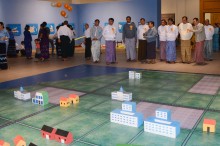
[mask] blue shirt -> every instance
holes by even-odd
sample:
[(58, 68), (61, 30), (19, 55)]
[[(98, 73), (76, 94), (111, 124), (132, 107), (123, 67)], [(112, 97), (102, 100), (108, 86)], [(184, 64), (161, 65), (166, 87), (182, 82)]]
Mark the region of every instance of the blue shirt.
[(155, 27), (153, 27), (149, 29), (144, 35), (144, 36), (147, 40), (147, 42), (151, 42), (156, 41), (157, 35), (157, 31)]
[(1, 40), (3, 37), (8, 37), (9, 39), (9, 35), (7, 31), (8, 30), (3, 29), (5, 30), (0, 30), (0, 39), (0, 43), (6, 43), (6, 41), (5, 40)]
[(7, 32), (9, 33), (9, 38), (10, 40), (14, 40), (14, 36), (13, 32), (9, 31), (11, 32)]

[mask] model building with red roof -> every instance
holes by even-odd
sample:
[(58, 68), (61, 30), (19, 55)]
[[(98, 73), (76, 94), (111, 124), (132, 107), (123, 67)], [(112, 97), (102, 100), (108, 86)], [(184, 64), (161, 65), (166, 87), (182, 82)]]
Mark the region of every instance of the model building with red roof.
[(215, 132), (216, 128), (216, 120), (212, 119), (204, 119), (203, 124), (203, 131), (206, 132)]
[(60, 107), (69, 107), (70, 105), (70, 103), (69, 98), (61, 97), (60, 100)]
[(73, 104), (75, 104), (79, 103), (79, 96), (75, 94), (70, 94), (69, 97), (70, 102)]
[(56, 129), (53, 128), (46, 125), (43, 125), (42, 130), (41, 128), (41, 133), (42, 137), (47, 139), (50, 140), (54, 140), (55, 139), (55, 135)]
[(0, 140), (0, 146), (9, 146), (11, 145), (3, 140)]
[(58, 129), (57, 130), (55, 134), (55, 140), (58, 142), (65, 144), (69, 144), (73, 142), (73, 137), (72, 133), (64, 130)]
[(23, 137), (19, 135), (18, 135), (12, 140), (14, 141), (14, 145), (17, 146), (26, 146), (26, 143)]

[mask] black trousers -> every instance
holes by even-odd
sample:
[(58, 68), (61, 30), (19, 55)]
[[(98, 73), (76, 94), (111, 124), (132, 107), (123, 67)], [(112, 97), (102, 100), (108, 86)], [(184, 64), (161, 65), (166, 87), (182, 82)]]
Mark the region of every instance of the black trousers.
[(139, 40), (138, 53), (138, 59), (139, 61), (146, 60), (147, 52), (147, 40)]
[(0, 43), (0, 69), (8, 69), (8, 66), (6, 52), (6, 44), (4, 43)]
[(56, 53), (58, 57), (62, 56), (61, 47), (61, 43), (58, 42), (58, 39), (56, 39)]
[(63, 58), (67, 58), (68, 56), (68, 52), (70, 51), (68, 51), (70, 48), (70, 40), (68, 36), (62, 36), (64, 35), (60, 36), (61, 42), (61, 53)]
[(8, 48), (7, 52), (7, 56), (14, 57), (18, 56), (17, 55), (16, 48), (16, 43), (14, 39), (13, 40), (9, 40)]
[(147, 49), (146, 53), (147, 59), (156, 59), (156, 41), (152, 41), (154, 42), (148, 42), (147, 45)]
[(68, 50), (68, 57), (73, 57), (75, 49), (75, 41), (76, 40), (72, 39)]
[(85, 41), (85, 58), (91, 57), (92, 53), (91, 55), (91, 47), (92, 43), (91, 38), (86, 38)]

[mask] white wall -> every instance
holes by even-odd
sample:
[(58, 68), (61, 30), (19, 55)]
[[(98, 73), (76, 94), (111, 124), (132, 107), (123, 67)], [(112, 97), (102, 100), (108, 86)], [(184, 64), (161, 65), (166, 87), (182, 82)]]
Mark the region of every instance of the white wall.
[(182, 16), (187, 16), (189, 20), (189, 22), (192, 22), (192, 19), (196, 17), (200, 18), (199, 17), (199, 10), (200, 12), (199, 3), (200, 3), (199, 0), (161, 0), (162, 5), (161, 8), (161, 12), (162, 14), (175, 13), (175, 17), (176, 23), (177, 24), (181, 22)]
[(3, 22), (3, 24), (5, 20), (3, 10), (3, 2), (4, 1), (0, 0), (0, 22)]

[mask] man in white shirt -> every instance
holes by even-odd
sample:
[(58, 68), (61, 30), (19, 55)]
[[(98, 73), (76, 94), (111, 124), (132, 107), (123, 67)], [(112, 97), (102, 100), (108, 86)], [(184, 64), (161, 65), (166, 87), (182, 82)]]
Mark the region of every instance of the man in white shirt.
[(141, 18), (140, 21), (141, 25), (138, 26), (137, 36), (138, 38), (138, 60), (141, 61), (145, 61), (146, 59), (146, 55), (147, 43), (146, 38), (144, 38), (143, 34), (144, 36), (144, 32), (145, 34), (149, 29), (149, 27), (146, 23), (145, 19), (143, 18)]
[(84, 33), (85, 37), (85, 56), (86, 60), (90, 60), (92, 55), (91, 50), (92, 41), (91, 40), (91, 31), (89, 27), (89, 24), (86, 23), (85, 25), (85, 29), (86, 29)]
[(161, 22), (161, 24), (158, 28), (158, 32), (160, 43), (160, 61), (166, 61), (166, 25), (167, 23), (165, 19), (162, 19)]
[(212, 56), (213, 52), (213, 40), (212, 42), (214, 33), (214, 28), (213, 26), (209, 24), (209, 20), (207, 18), (205, 21), (205, 27), (204, 25), (206, 38), (205, 41), (205, 45), (204, 43), (205, 47), (204, 52), (204, 56), (207, 61), (211, 61), (213, 60)]
[(116, 60), (116, 28), (117, 27), (113, 26), (114, 20), (113, 18), (109, 18), (109, 23), (108, 25), (104, 27), (103, 32), (103, 36), (106, 42), (106, 64), (109, 65), (110, 63), (115, 64), (113, 63), (117, 63)]
[(73, 34), (71, 30), (68, 26), (68, 21), (64, 21), (63, 26), (61, 26), (58, 30), (57, 35), (59, 44), (60, 42), (61, 44), (61, 52), (63, 60), (64, 61), (66, 60), (68, 56), (68, 52), (70, 52), (67, 50), (71, 49), (70, 47), (71, 39), (72, 41), (72, 36)]
[(188, 31), (193, 29), (191, 24), (189, 23), (188, 22), (188, 18), (185, 16), (183, 16), (182, 19), (182, 23), (180, 23), (179, 27), (179, 31), (181, 39), (181, 53), (182, 63), (186, 63), (190, 64), (191, 62), (191, 40), (193, 33), (193, 32)]
[(174, 22), (172, 18), (169, 18), (168, 21), (168, 25), (166, 27), (166, 38), (167, 42), (166, 49), (166, 55), (167, 63), (169, 63), (174, 64), (176, 60), (176, 40), (178, 36), (178, 30), (177, 26), (173, 25)]

